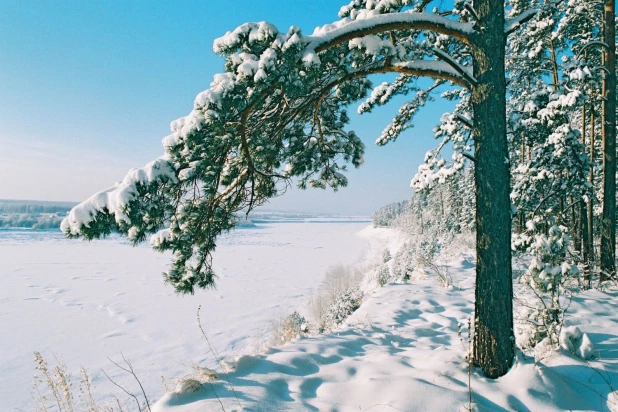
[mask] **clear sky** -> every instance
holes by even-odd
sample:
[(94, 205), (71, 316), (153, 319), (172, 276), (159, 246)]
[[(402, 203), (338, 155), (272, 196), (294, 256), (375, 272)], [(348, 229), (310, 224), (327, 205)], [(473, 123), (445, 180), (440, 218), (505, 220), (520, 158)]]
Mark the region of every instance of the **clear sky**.
[[(141, 166), (162, 154), (161, 139), (169, 133), (170, 122), (189, 113), (196, 95), (208, 87), (215, 73), (222, 71), (224, 61), (212, 52), (212, 41), (245, 22), (266, 20), (285, 32), (292, 25), (300, 26), (307, 35), (317, 26), (337, 20), (337, 11), (347, 0), (304, 1), (300, 0), (134, 1), (0, 0), (0, 198), (80, 201), (122, 179), (128, 169)], [(379, 206), (411, 197), (410, 181), (427, 151), (436, 145), (432, 131), (442, 112), (450, 110), (450, 105), (440, 101), (421, 112), (414, 127), (385, 148), (373, 144), (383, 128), (397, 112), (398, 105), (389, 105), (371, 114), (353, 117), (351, 126), (367, 145), (364, 167), (348, 172), (350, 185), (336, 193), (331, 190), (294, 190), (270, 203), (267, 208), (320, 212), (370, 214)]]

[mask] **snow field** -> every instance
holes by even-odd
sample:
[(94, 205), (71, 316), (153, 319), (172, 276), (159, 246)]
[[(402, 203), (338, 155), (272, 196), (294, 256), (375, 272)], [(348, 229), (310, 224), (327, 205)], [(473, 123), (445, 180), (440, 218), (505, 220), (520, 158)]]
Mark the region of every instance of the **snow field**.
[[(343, 261), (366, 266), (379, 261), (386, 246), (393, 256), (407, 238), (396, 230), (366, 228), (358, 232), (364, 224), (314, 224), (282, 223), (237, 232), (222, 239), (216, 260), (220, 264), (218, 290), (202, 292), (192, 297), (179, 298), (153, 273), (165, 267), (168, 258), (145, 247), (132, 248), (116, 239), (89, 243), (51, 238), (33, 242), (24, 234), (1, 238), (0, 249), (7, 286), (0, 297), (1, 321), (0, 408), (31, 410), (32, 352), (38, 349), (52, 364), (55, 351), (76, 377), (81, 363), (91, 372), (96, 400), (104, 403), (108, 394), (117, 392), (100, 372), (101, 368), (135, 393), (139, 391), (134, 382), (105, 359), (121, 360), (121, 352), (132, 362), (157, 412), (221, 411), (221, 401), (226, 411), (240, 410), (239, 403), (245, 411), (385, 411), (466, 410), (468, 406), (467, 322), (473, 313), (474, 285), (474, 257), (464, 242), (456, 243), (448, 254), (453, 287), (441, 287), (432, 271), (416, 268), (411, 283), (392, 283), (380, 288), (368, 277), (362, 287), (372, 295), (334, 332), (316, 337), (305, 337), (256, 355), (252, 354), (266, 342), (272, 318), (296, 310), (307, 317), (306, 298), (319, 286), (326, 268)], [(593, 358), (585, 361), (565, 349), (540, 353), (538, 349), (519, 354), (511, 372), (498, 380), (486, 379), (474, 368), (470, 375), (474, 411), (618, 410), (614, 389), (618, 384), (618, 316), (614, 316), (618, 292), (592, 290), (573, 297), (562, 334), (572, 340), (574, 352), (593, 349)], [(215, 349), (233, 366), (229, 375), (235, 394), (219, 371), (215, 380), (190, 390), (173, 392), (177, 379), (192, 373), (193, 365), (219, 370), (199, 330), (195, 316), (200, 303), (202, 323)], [(169, 392), (163, 395), (161, 376), (166, 380)], [(525, 293), (516, 282), (515, 293)], [(586, 335), (593, 346), (583, 343)], [(543, 358), (535, 364), (534, 356)]]
[[(87, 368), (93, 381), (95, 398), (104, 405), (113, 393), (124, 399), (102, 373), (102, 368), (115, 380), (130, 390), (139, 391), (134, 381), (106, 358), (121, 361), (121, 353), (131, 361), (151, 400), (155, 400), (164, 392), (162, 377), (172, 389), (177, 379), (190, 373), (194, 364), (211, 368), (215, 364), (197, 324), (196, 313), (200, 304), (202, 324), (214, 348), (222, 355), (252, 353), (267, 340), (272, 320), (295, 310), (305, 313), (307, 298), (320, 284), (325, 271), (336, 264), (356, 264), (365, 259), (368, 247), (381, 247), (381, 242), (354, 235), (368, 223), (277, 223), (233, 232), (221, 238), (213, 259), (217, 275), (217, 289), (197, 292), (194, 296), (177, 296), (171, 287), (163, 284), (161, 274), (169, 262), (169, 255), (156, 253), (147, 246), (134, 248), (118, 238), (89, 242), (62, 239), (62, 234), (44, 233), (36, 240), (28, 232), (2, 233), (0, 237), (0, 275), (3, 279), (0, 299), (0, 410), (32, 410), (33, 352), (38, 351), (53, 365), (55, 353), (78, 378), (80, 364)], [(78, 393), (77, 381), (72, 389)]]

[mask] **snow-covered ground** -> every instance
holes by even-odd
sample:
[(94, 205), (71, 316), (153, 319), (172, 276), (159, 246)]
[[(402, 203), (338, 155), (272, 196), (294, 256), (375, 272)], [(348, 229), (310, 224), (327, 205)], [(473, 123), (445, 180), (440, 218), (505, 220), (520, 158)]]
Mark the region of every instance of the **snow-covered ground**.
[(219, 277), (216, 290), (199, 291), (193, 296), (176, 296), (171, 287), (163, 284), (161, 275), (170, 258), (145, 247), (133, 248), (119, 238), (90, 242), (66, 240), (57, 232), (0, 231), (0, 275), (2, 279), (0, 300), (0, 410), (32, 410), (31, 394), (34, 370), (33, 351), (40, 351), (52, 364), (55, 353), (76, 376), (82, 364), (93, 377), (95, 397), (118, 392), (101, 373), (102, 368), (114, 379), (130, 388), (135, 383), (106, 358), (121, 361), (121, 353), (131, 361), (150, 397), (155, 399), (163, 394), (162, 376), (172, 387), (175, 379), (189, 373), (193, 363), (208, 366), (214, 361), (197, 325), (196, 310), (201, 305), (201, 321), (214, 347), (222, 354), (250, 353), (267, 339), (272, 320), (296, 310), (304, 312), (308, 296), (320, 283), (327, 268), (337, 264), (353, 264), (379, 254), (388, 238), (383, 231), (363, 230), (364, 236), (356, 235), (368, 222), (341, 223), (295, 223), (260, 224), (255, 228), (240, 229), (222, 237), (214, 257), (214, 265)]
[[(389, 284), (381, 288), (363, 283), (371, 295), (343, 326), (328, 335), (301, 338), (256, 356), (255, 349), (265, 342), (272, 319), (295, 310), (307, 315), (306, 301), (313, 288), (318, 287), (327, 268), (337, 263), (356, 264), (378, 261), (385, 246), (394, 253), (405, 239), (400, 231), (367, 227), (365, 223), (276, 223), (237, 231), (224, 237), (215, 258), (220, 277), (217, 290), (179, 298), (156, 276), (167, 264), (167, 258), (145, 247), (133, 248), (118, 239), (90, 243), (66, 241), (56, 234), (48, 234), (35, 241), (30, 233), (0, 233), (0, 258), (3, 264), (3, 287), (0, 302), (2, 340), (0, 344), (0, 410), (31, 410), (32, 352), (37, 350), (50, 359), (55, 351), (76, 375), (81, 363), (89, 369), (94, 380), (96, 396), (118, 392), (105, 380), (100, 368), (138, 394), (136, 383), (105, 359), (121, 360), (121, 353), (132, 362), (158, 412), (182, 412), (236, 410), (263, 411), (466, 411), (472, 394), (472, 410), (491, 411), (618, 410), (618, 317), (615, 310), (618, 292), (587, 291), (573, 298), (565, 324), (579, 327), (594, 344), (594, 359), (585, 361), (563, 350), (544, 354), (537, 363), (531, 353), (518, 352), (516, 364), (507, 375), (497, 380), (486, 379), (473, 367), (469, 374), (467, 360), (467, 323), (473, 312), (474, 284), (474, 255), (463, 242), (449, 257), (453, 286), (443, 288), (433, 274), (418, 267), (409, 283)], [(198, 327), (195, 312), (202, 305), (201, 320), (214, 347), (228, 360), (237, 358), (229, 377), (234, 392), (222, 374), (192, 392), (174, 392), (175, 380), (192, 372), (193, 365), (218, 369)], [(170, 390), (164, 394), (161, 376), (165, 377)]]
[[(244, 356), (239, 359), (229, 377), (235, 396), (224, 378), (204, 385), (195, 392), (166, 394), (155, 406), (156, 412), (181, 412), (235, 410), (262, 411), (464, 411), (470, 408), (482, 411), (548, 411), (581, 410), (593, 411), (618, 410), (618, 399), (613, 393), (618, 384), (618, 317), (615, 310), (618, 293), (607, 293), (591, 290), (573, 299), (567, 325), (577, 325), (588, 334), (596, 347), (594, 360), (584, 361), (564, 351), (557, 352), (535, 364), (533, 357), (518, 353), (517, 362), (507, 375), (497, 380), (486, 379), (472, 368), (468, 385), (467, 342), (467, 321), (473, 313), (474, 283), (474, 255), (463, 252), (449, 264), (455, 286), (446, 288), (439, 286), (436, 277), (430, 275), (405, 284), (390, 284), (375, 290), (372, 295), (338, 331), (325, 336), (304, 338), (270, 350), (263, 356)], [(468, 404), (471, 388), (472, 405)]]

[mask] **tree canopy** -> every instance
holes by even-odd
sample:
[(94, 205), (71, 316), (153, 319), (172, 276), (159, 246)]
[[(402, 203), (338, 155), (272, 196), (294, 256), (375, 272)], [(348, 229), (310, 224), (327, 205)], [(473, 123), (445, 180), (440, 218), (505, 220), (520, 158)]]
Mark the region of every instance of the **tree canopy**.
[[(450, 16), (423, 12), (427, 2), (405, 1), (355, 1), (340, 10), (340, 20), (316, 29), (312, 35), (304, 35), (297, 26), (283, 32), (265, 22), (244, 24), (214, 42), (214, 51), (225, 59), (225, 72), (215, 75), (210, 88), (197, 96), (192, 113), (171, 123), (172, 134), (163, 139), (164, 155), (140, 169), (131, 170), (123, 181), (79, 204), (63, 222), (62, 229), (69, 237), (98, 238), (114, 231), (126, 234), (133, 243), (144, 241), (149, 234), (154, 249), (174, 251), (172, 265), (164, 278), (180, 292), (193, 292), (195, 287), (208, 287), (214, 284), (211, 257), (218, 235), (234, 226), (236, 213), (248, 211), (285, 191), (292, 177), (296, 177), (300, 187), (339, 188), (348, 184), (344, 174), (348, 163), (358, 168), (363, 162), (364, 145), (354, 132), (346, 129), (349, 105), (366, 97), (358, 112), (369, 112), (374, 106), (388, 103), (394, 95), (415, 93), (414, 97), (404, 105), (376, 142), (382, 145), (394, 140), (406, 129), (431, 90), (446, 82), (465, 88), (474, 83), (468, 49), (474, 42), (475, 23), (471, 21), (471, 11), (460, 3)], [(400, 74), (394, 82), (374, 88), (367, 76), (391, 72)], [(416, 80), (424, 76), (435, 78), (436, 82), (430, 89), (422, 90)], [(506, 24), (511, 31), (522, 20), (521, 16)]]

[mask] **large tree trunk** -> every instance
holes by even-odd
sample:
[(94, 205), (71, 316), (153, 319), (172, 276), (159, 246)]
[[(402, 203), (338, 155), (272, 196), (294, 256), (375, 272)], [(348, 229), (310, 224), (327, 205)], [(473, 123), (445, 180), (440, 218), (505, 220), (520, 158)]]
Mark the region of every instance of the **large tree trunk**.
[[(589, 229), (588, 220), (587, 204), (582, 200), (580, 203), (580, 215), (579, 213), (581, 240), (580, 238), (584, 265), (584, 279), (585, 287), (590, 288), (591, 284), (591, 265), (590, 258), (591, 234)], [(582, 123), (581, 128), (582, 144), (585, 149), (586, 145), (586, 107), (585, 103), (582, 107)], [(592, 167), (590, 172), (592, 175)]]
[[(594, 166), (590, 170), (589, 180), (593, 193), (592, 193), (588, 207), (588, 225), (590, 233), (589, 241), (590, 245), (589, 249), (591, 278), (596, 261), (598, 254), (596, 254), (594, 240), (595, 242), (594, 211), (594, 203), (595, 199), (594, 188), (595, 181), (594, 170)], [(590, 141), (590, 155), (591, 163), (594, 165), (595, 153), (595, 139), (596, 135), (595, 122), (596, 122), (595, 115), (595, 110), (594, 99), (591, 100), (590, 121), (591, 130)]]
[(510, 168), (506, 134), (505, 69), (504, 0), (474, 0), (474, 7), (480, 19), (478, 23), (481, 31), (477, 38), (477, 47), (473, 48), (474, 64), (474, 77), (479, 81), (472, 91), (474, 121), (476, 200), (477, 257), (474, 351), (474, 363), (481, 367), (486, 377), (495, 378), (505, 375), (513, 363), (515, 346), (513, 330), (511, 248)]
[(616, 203), (616, 78), (615, 31), (615, 0), (605, 0), (605, 42), (608, 47), (605, 53), (605, 66), (608, 71), (604, 74), (603, 89), (604, 98), (603, 103), (603, 144), (604, 148), (603, 171), (604, 182), (603, 187), (604, 198), (603, 203), (603, 213), (601, 233), (601, 268), (600, 281), (615, 277), (616, 272), (615, 265), (615, 244), (616, 230), (615, 225)]

